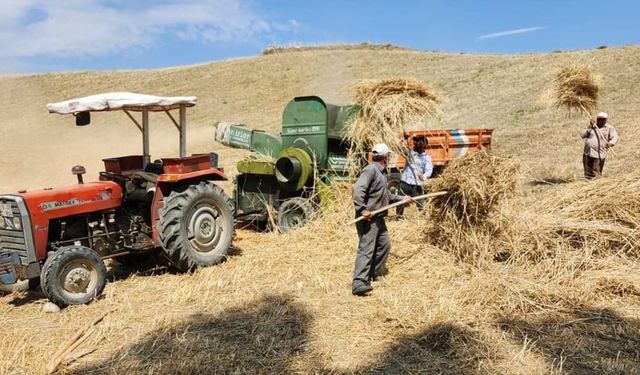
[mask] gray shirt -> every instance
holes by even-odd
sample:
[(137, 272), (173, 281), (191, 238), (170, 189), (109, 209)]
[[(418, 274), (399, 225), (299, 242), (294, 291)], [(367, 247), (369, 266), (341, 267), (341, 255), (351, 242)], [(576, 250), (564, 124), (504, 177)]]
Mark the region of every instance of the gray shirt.
[(590, 129), (583, 129), (580, 134), (583, 139), (585, 139), (584, 150), (584, 154), (593, 158), (598, 158), (605, 159), (607, 150), (606, 145), (608, 142), (613, 147), (618, 141), (618, 136), (615, 128), (607, 123), (603, 127), (599, 128), (595, 125)]
[[(364, 210), (373, 211), (389, 204), (402, 200), (401, 196), (390, 194), (387, 184), (387, 178), (383, 173), (384, 169), (378, 162), (372, 162), (361, 171), (361, 173), (353, 187), (352, 195), (355, 207), (356, 216), (360, 216)], [(385, 211), (375, 216), (386, 216), (387, 212)]]

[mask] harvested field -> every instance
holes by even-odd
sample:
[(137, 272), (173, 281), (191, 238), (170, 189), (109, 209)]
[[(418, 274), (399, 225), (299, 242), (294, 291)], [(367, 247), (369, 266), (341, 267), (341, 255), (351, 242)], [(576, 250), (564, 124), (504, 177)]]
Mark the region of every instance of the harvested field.
[[(640, 267), (635, 240), (637, 235), (638, 175), (635, 165), (640, 139), (635, 125), (640, 121), (635, 90), (640, 84), (640, 47), (632, 47), (542, 55), (494, 56), (440, 54), (393, 50), (306, 51), (157, 71), (56, 74), (0, 78), (0, 100), (7, 105), (2, 118), (5, 149), (1, 165), (3, 191), (73, 183), (70, 166), (83, 162), (96, 175), (100, 158), (139, 151), (139, 133), (126, 119), (97, 115), (91, 128), (74, 129), (68, 119), (45, 114), (44, 103), (99, 91), (123, 89), (169, 95), (198, 95), (201, 101), (190, 118), (189, 151), (218, 151), (230, 175), (234, 174), (233, 164), (245, 153), (213, 145), (211, 123), (236, 120), (271, 131), (277, 130), (283, 105), (296, 94), (322, 94), (329, 102), (350, 103), (349, 87), (361, 80), (402, 76), (427, 81), (447, 98), (441, 125), (445, 128), (494, 127), (494, 151), (520, 162), (520, 186), (510, 194), (498, 195), (488, 214), (508, 236), (491, 237), (485, 257), (470, 251), (468, 258), (424, 238), (433, 221), (411, 208), (407, 222), (389, 221), (392, 246), (388, 274), (368, 298), (355, 298), (349, 293), (356, 241), (355, 227), (342, 224), (352, 218), (347, 187), (337, 190), (335, 211), (290, 234), (239, 232), (236, 252), (226, 263), (189, 274), (175, 274), (151, 265), (137, 271), (113, 264), (104, 297), (89, 305), (68, 308), (57, 314), (42, 313), (43, 295), (21, 292), (0, 296), (0, 374), (40, 374), (58, 346), (89, 321), (114, 308), (97, 330), (61, 367), (61, 374), (258, 373), (623, 374), (640, 374)], [(604, 79), (600, 104), (622, 135), (616, 158), (607, 161), (606, 178), (589, 183), (580, 181), (581, 140), (575, 133), (584, 126), (584, 116), (540, 105), (536, 100), (559, 67), (579, 57), (588, 57)], [(174, 154), (178, 139), (170, 122), (153, 129), (152, 155)], [(463, 214), (477, 209), (469, 195)], [(493, 191), (480, 190), (482, 199), (491, 198)], [(472, 188), (460, 185), (462, 194)]]

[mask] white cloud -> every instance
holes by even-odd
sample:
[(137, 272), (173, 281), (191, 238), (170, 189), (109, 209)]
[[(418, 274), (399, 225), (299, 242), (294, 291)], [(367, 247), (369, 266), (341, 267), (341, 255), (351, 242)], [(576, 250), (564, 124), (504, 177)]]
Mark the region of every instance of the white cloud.
[(298, 24), (294, 19), (283, 24), (266, 20), (244, 0), (199, 0), (141, 1), (131, 2), (115, 0), (67, 0), (63, 1), (49, 0), (22, 0), (18, 1), (0, 1), (0, 61), (9, 61), (46, 56), (71, 57), (104, 55), (139, 47), (148, 47), (161, 42), (162, 37), (170, 36), (204, 42), (243, 42), (266, 35), (274, 30), (285, 31), (297, 28)]
[(516, 29), (498, 32), (482, 35), (477, 37), (477, 39), (487, 39), (506, 36), (527, 33), (542, 30), (546, 28), (547, 27), (538, 26), (536, 27), (532, 27)]

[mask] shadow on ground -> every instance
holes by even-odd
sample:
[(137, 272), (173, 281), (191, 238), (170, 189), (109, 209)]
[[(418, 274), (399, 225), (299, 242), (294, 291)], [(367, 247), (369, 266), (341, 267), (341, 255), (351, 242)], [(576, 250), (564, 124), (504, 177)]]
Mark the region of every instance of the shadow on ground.
[[(173, 266), (162, 253), (161, 249), (143, 253), (114, 258), (110, 261), (110, 265), (107, 277), (109, 281), (122, 280), (126, 279), (133, 275), (140, 276), (152, 276), (161, 275), (166, 273), (173, 274), (183, 274), (190, 271), (182, 271)], [(242, 255), (242, 249), (236, 246), (232, 246), (227, 256), (229, 258)]]
[(402, 339), (374, 365), (352, 371), (336, 372), (322, 367), (308, 350), (308, 331), (312, 316), (288, 296), (269, 296), (246, 307), (230, 310), (219, 316), (207, 315), (195, 315), (180, 324), (155, 331), (136, 344), (126, 347), (100, 363), (74, 367), (69, 373), (74, 374), (111, 373), (142, 374), (230, 374), (355, 373), (371, 374), (408, 373), (468, 374), (477, 373), (482, 359), (491, 357), (494, 351), (480, 339), (478, 334), (467, 328), (450, 324), (438, 324), (419, 334)]
[(560, 177), (547, 177), (549, 178), (534, 179), (526, 183), (530, 186), (550, 186), (571, 183), (577, 180), (573, 177), (566, 177), (568, 178)]
[(232, 374), (236, 373), (271, 374), (291, 373), (294, 360), (305, 350), (310, 315), (287, 296), (271, 296), (260, 300), (248, 306), (229, 310), (220, 316), (203, 314), (193, 315), (182, 323), (157, 330), (138, 343), (124, 348), (101, 363), (75, 368), (69, 373), (76, 374), (107, 373), (136, 374)]
[(417, 334), (399, 339), (395, 345), (375, 364), (369, 368), (359, 370), (358, 373), (369, 374), (465, 374), (492, 373), (483, 367), (488, 360), (496, 357), (496, 350), (477, 332), (467, 326), (450, 323), (441, 323)]
[(503, 319), (499, 321), (499, 327), (514, 339), (522, 343), (526, 341), (533, 342), (534, 350), (540, 353), (556, 368), (567, 374), (614, 374), (625, 375), (640, 374), (640, 320), (623, 318), (611, 310), (586, 308), (563, 313), (550, 314), (542, 318), (534, 320)]
[[(399, 338), (396, 343), (373, 364), (347, 370), (330, 370), (313, 352), (309, 344), (309, 331), (313, 316), (289, 296), (268, 296), (249, 305), (214, 315), (200, 314), (191, 316), (183, 322), (154, 331), (135, 344), (124, 347), (102, 362), (71, 366), (65, 373), (78, 374), (112, 373), (133, 374), (289, 374), (295, 373), (332, 374), (496, 374), (506, 370), (494, 367), (508, 360), (483, 332), (467, 325), (447, 322), (434, 325), (417, 334)], [(568, 374), (640, 374), (640, 322), (634, 319), (624, 319), (609, 310), (584, 309), (556, 315), (549, 315), (537, 320), (502, 319), (496, 322), (496, 328), (505, 333), (506, 339), (521, 347), (526, 345), (546, 359), (549, 368)]]
[[(151, 277), (166, 274), (172, 274), (177, 275), (189, 273), (190, 271), (181, 271), (171, 265), (159, 251), (152, 251), (128, 257), (120, 257), (106, 260), (107, 268), (107, 282), (111, 282), (125, 280), (132, 276), (142, 277)], [(13, 297), (7, 303), (17, 307), (34, 303), (42, 302), (46, 297), (42, 291), (40, 285), (39, 277), (32, 287), (26, 280), (12, 285), (3, 285), (0, 289), (0, 297), (7, 295)], [(242, 249), (234, 246), (228, 254), (228, 258), (242, 255)], [(99, 300), (103, 296), (98, 296)]]

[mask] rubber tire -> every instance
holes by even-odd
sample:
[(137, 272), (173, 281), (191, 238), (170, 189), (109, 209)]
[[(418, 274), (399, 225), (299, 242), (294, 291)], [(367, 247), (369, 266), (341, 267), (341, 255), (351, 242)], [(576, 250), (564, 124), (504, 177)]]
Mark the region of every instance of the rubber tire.
[[(74, 245), (61, 248), (46, 260), (42, 268), (40, 277), (42, 290), (46, 297), (52, 302), (61, 307), (72, 305), (76, 305), (87, 304), (102, 293), (106, 284), (106, 267), (101, 257), (93, 250), (87, 247)], [(59, 283), (58, 278), (58, 274), (68, 262), (77, 259), (83, 259), (88, 261), (96, 271), (97, 275), (96, 285), (94, 286), (93, 290), (78, 298), (73, 298), (61, 292), (62, 287)]]
[(388, 181), (387, 186), (390, 194), (395, 195), (404, 195), (401, 190), (400, 187), (401, 180), (398, 178), (392, 177), (388, 179)]
[[(286, 200), (279, 206), (277, 214), (277, 224), (280, 231), (284, 233), (288, 232), (304, 225), (312, 218), (316, 211), (308, 198), (296, 197), (294, 198), (290, 198)], [(292, 214), (298, 221), (297, 225), (291, 225)]]
[[(204, 181), (172, 191), (169, 196), (165, 199), (164, 204), (159, 213), (160, 218), (158, 226), (160, 233), (160, 241), (165, 254), (171, 263), (179, 269), (184, 271), (191, 270), (197, 267), (204, 267), (221, 263), (225, 260), (231, 248), (235, 233), (234, 222), (234, 207), (231, 200), (223, 190), (217, 185)], [(188, 239), (188, 230), (190, 210), (207, 200), (222, 219), (221, 236), (214, 248), (206, 252), (199, 252)]]
[(36, 277), (28, 280), (28, 287), (30, 291), (35, 291), (39, 289), (40, 289), (41, 285), (40, 277)]

